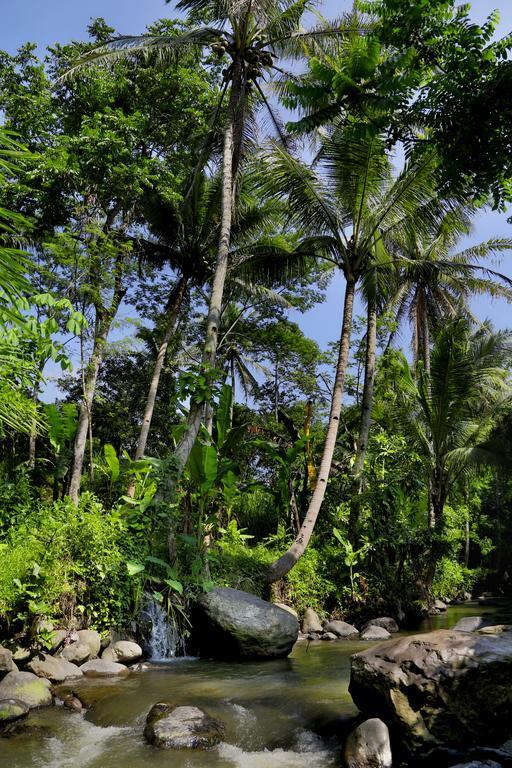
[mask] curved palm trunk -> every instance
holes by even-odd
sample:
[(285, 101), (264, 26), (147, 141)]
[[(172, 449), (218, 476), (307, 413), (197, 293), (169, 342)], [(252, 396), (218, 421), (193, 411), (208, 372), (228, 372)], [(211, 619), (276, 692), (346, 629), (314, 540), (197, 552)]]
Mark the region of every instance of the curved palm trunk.
[(101, 317), (98, 323), (98, 328), (95, 336), (92, 355), (87, 365), (84, 378), (83, 398), (80, 407), (77, 429), (75, 436), (73, 459), (68, 494), (74, 504), (78, 503), (83, 465), (93, 401), (99, 369), (102, 361), (111, 322)]
[[(211, 291), (202, 358), (202, 364), (207, 374), (215, 364), (223, 295), (228, 266), (232, 218), (234, 178), (233, 171), (235, 164), (235, 133), (241, 95), (241, 74), (240, 65), (235, 65), (228, 114), (228, 123), (224, 132), (222, 185), (221, 226), (218, 251), (213, 282)], [(174, 454), (176, 465), (175, 469), (177, 478), (182, 474), (200, 429), (202, 415), (204, 410), (204, 404), (191, 402), (185, 433), (177, 446)]]
[(374, 303), (369, 303), (367, 317), (367, 337), (363, 392), (359, 434), (355, 459), (352, 470), (353, 488), (353, 494), (351, 499), (348, 529), (348, 539), (355, 546), (358, 536), (358, 529), (361, 507), (361, 496), (363, 480), (363, 471), (370, 429), (376, 365), (377, 329), (377, 313)]
[[(178, 318), (188, 286), (188, 277), (182, 276), (172, 292), (168, 305), (168, 322), (156, 357), (151, 380), (147, 396), (145, 408), (135, 452), (134, 460), (139, 460), (144, 456), (151, 425), (159, 384), (169, 344), (175, 332)], [(127, 495), (133, 498), (135, 491), (135, 483), (131, 480), (127, 490)]]
[(284, 577), (296, 563), (304, 553), (312, 534), (324, 497), (331, 469), (338, 431), (344, 391), (344, 386), (348, 360), (355, 290), (355, 279), (349, 278), (346, 286), (339, 353), (326, 438), (316, 486), (311, 499), (308, 510), (299, 532), (293, 543), (285, 553), (270, 566), (267, 578), (267, 583), (272, 583)]

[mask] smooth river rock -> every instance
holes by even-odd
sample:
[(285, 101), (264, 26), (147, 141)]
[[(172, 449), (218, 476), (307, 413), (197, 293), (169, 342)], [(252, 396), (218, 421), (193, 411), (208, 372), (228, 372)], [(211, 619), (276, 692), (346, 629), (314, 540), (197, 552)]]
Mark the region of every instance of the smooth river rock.
[(125, 640), (121, 640), (113, 643), (104, 650), (101, 657), (104, 660), (129, 664), (134, 663), (141, 659), (143, 654), (141, 646), (134, 642)]
[(305, 610), (302, 622), (302, 631), (304, 634), (315, 633), (321, 633), (323, 630), (322, 623), (316, 611), (309, 607)]
[(87, 661), (88, 661), (91, 655), (89, 645), (79, 640), (77, 640), (63, 647), (60, 653), (60, 657), (71, 663), (78, 665), (82, 664)]
[(125, 666), (119, 663), (110, 661), (103, 659), (94, 659), (87, 662), (81, 666), (81, 670), (86, 677), (100, 678), (101, 677), (112, 677), (127, 676), (131, 673)]
[(336, 637), (346, 639), (354, 639), (359, 637), (359, 632), (356, 627), (346, 622), (339, 620), (333, 620), (328, 622), (324, 626), (324, 631), (326, 632), (333, 633)]
[(366, 641), (383, 641), (389, 639), (391, 636), (388, 630), (387, 630), (381, 626), (370, 624), (361, 634), (361, 640)]
[(28, 714), (29, 708), (25, 702), (17, 699), (9, 698), (9, 699), (0, 699), (0, 726), (1, 726), (19, 719)]
[(230, 588), (217, 587), (199, 597), (195, 605), (192, 616), (193, 632), (193, 642), (200, 656), (219, 658), (276, 658), (288, 656), (297, 639), (299, 627), (297, 619), (288, 612), (251, 594)]
[(427, 753), (441, 747), (466, 750), (475, 745), (497, 745), (510, 735), (512, 718), (512, 636), (508, 633), (492, 636), (445, 630), (391, 640), (354, 655), (351, 660), (350, 692), (357, 707), (367, 716), (378, 717), (385, 721), (407, 755)]
[(156, 746), (165, 749), (208, 749), (219, 743), (223, 734), (223, 726), (219, 721), (211, 717), (197, 707), (187, 706), (180, 706), (176, 707), (166, 702), (161, 702), (154, 705), (148, 714), (144, 731), (144, 735), (147, 741)]
[(392, 757), (389, 730), (385, 723), (379, 719), (373, 718), (363, 723), (350, 733), (345, 744), (343, 754), (343, 760), (345, 768), (392, 768)]
[(399, 631), (399, 627), (396, 621), (391, 617), (378, 617), (365, 623), (362, 628), (362, 632), (371, 626), (375, 626), (382, 627), (390, 633), (395, 633)]
[(8, 649), (0, 645), (0, 678), (6, 674), (10, 672), (17, 671), (18, 668), (13, 660), (13, 656), (12, 652)]
[(41, 653), (31, 660), (27, 666), (29, 670), (39, 677), (45, 678), (53, 682), (63, 682), (65, 679), (83, 677), (82, 669), (63, 658), (55, 657), (49, 655), (45, 653)]
[(29, 709), (50, 705), (53, 699), (50, 689), (51, 683), (45, 678), (41, 678), (30, 672), (9, 672), (0, 683), (0, 699), (14, 699), (19, 700), (25, 704)]
[(479, 616), (472, 617), (465, 617), (461, 619), (454, 625), (453, 630), (463, 632), (474, 632), (482, 628), (491, 624), (488, 620), (483, 617)]

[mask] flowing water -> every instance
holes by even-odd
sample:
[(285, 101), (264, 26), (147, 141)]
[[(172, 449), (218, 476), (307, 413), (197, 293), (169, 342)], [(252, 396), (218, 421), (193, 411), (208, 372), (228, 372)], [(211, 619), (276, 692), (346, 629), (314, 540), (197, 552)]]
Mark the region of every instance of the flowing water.
[[(234, 663), (175, 659), (154, 669), (133, 673), (125, 680), (83, 681), (75, 686), (82, 699), (94, 705), (84, 714), (72, 713), (58, 706), (31, 712), (28, 722), (32, 727), (26, 734), (0, 740), (0, 768), (334, 768), (340, 765), (340, 735), (343, 731), (343, 722), (356, 713), (348, 691), (351, 655), (371, 645), (359, 641), (319, 642), (297, 645), (288, 660)], [(142, 733), (147, 712), (159, 700), (167, 700), (180, 705), (196, 705), (222, 721), (226, 728), (223, 744), (209, 752), (187, 753), (159, 750), (145, 743)], [(445, 614), (431, 618), (421, 627), (425, 631), (452, 626), (461, 616), (491, 614), (496, 622), (511, 618), (492, 608), (465, 605), (452, 608)]]
[(162, 661), (171, 659), (177, 656), (182, 656), (184, 652), (184, 643), (177, 630), (174, 621), (156, 600), (148, 596), (145, 611), (151, 627), (151, 633), (148, 643), (148, 654), (150, 659), (154, 661)]

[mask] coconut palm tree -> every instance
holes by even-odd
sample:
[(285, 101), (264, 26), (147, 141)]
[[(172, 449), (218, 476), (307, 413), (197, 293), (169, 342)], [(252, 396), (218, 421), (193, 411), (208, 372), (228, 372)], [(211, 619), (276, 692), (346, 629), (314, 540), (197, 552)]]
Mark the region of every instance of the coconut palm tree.
[[(214, 267), (220, 217), (219, 207), (221, 188), (219, 177), (212, 177), (203, 172), (195, 175), (193, 186), (179, 204), (173, 204), (156, 195), (149, 196), (145, 214), (152, 236), (137, 241), (144, 258), (157, 265), (168, 264), (178, 276), (171, 290), (165, 311), (166, 322), (156, 356), (135, 453), (135, 460), (141, 459), (145, 452), (160, 380), (169, 344), (173, 336), (182, 307), (192, 286), (201, 288), (211, 280)], [(237, 188), (230, 248), (230, 265), (227, 276), (233, 294), (249, 296), (251, 303), (268, 300), (288, 308), (288, 302), (271, 288), (274, 281), (304, 270), (306, 266), (307, 255), (292, 233), (275, 235), (273, 232), (282, 230), (282, 211), (274, 202), (264, 201), (251, 187), (246, 177), (240, 176)], [(259, 283), (250, 282), (252, 262), (257, 263)], [(127, 494), (132, 495), (134, 489), (131, 484)], [(271, 285), (261, 284), (262, 278)]]
[[(464, 317), (470, 321), (474, 320), (470, 307), (470, 298), (484, 294), (512, 301), (512, 280), (487, 266), (485, 262), (498, 257), (512, 250), (512, 238), (497, 237), (462, 250), (455, 250), (461, 238), (471, 233), (471, 218), (476, 209), (470, 205), (458, 207), (441, 219), (436, 230), (426, 238), (417, 232), (411, 232), (400, 249), (404, 259), (398, 262), (395, 288), (390, 297), (388, 309), (395, 315), (397, 330), (407, 317), (411, 327), (414, 359), (416, 363), (421, 360), (425, 369), (430, 369), (430, 340), (447, 318)], [(388, 345), (392, 343), (396, 331), (391, 334)]]
[(436, 540), (442, 532), (444, 521), (443, 512), (450, 491), (465, 472), (474, 464), (496, 463), (497, 459), (491, 448), (489, 439), (493, 428), (512, 400), (512, 390), (509, 371), (512, 350), (510, 333), (492, 333), (486, 324), (472, 334), (466, 321), (459, 319), (447, 324), (437, 335), (432, 351), (430, 370), (421, 370), (418, 378), (413, 368), (404, 360), (402, 374), (396, 382), (398, 406), (396, 416), (422, 461), (428, 492), (428, 525), (432, 533), (432, 545), (425, 582), (427, 590), (431, 587), (436, 565)]
[[(208, 23), (174, 35), (147, 35), (116, 38), (94, 49), (81, 58), (67, 73), (67, 77), (87, 66), (122, 57), (146, 56), (153, 53), (163, 59), (174, 60), (181, 52), (195, 47), (217, 55), (227, 65), (222, 71), (221, 96), (211, 123), (216, 126), (221, 116), (225, 116), (223, 127), (221, 210), (217, 255), (211, 289), (202, 355), (203, 374), (208, 378), (214, 369), (224, 287), (228, 270), (236, 173), (241, 159), (244, 138), (250, 128), (252, 110), (256, 103), (263, 103), (268, 110), (273, 124), (281, 138), (285, 139), (279, 121), (270, 106), (262, 85), (266, 77), (282, 72), (277, 63), (279, 57), (303, 57), (305, 44), (314, 46), (321, 37), (339, 35), (344, 29), (342, 23), (323, 24), (306, 32), (299, 24), (305, 12), (313, 7), (311, 0), (229, 0), (223, 3), (216, 0), (180, 0), (177, 9), (188, 11), (192, 22), (198, 18), (208, 19)], [(182, 472), (199, 431), (203, 406), (199, 398), (192, 398), (185, 431), (175, 451), (176, 475)], [(209, 145), (200, 158), (198, 169), (203, 167), (210, 151)]]
[[(380, 311), (396, 314), (396, 327), (408, 316), (412, 329), (413, 349), (415, 364), (421, 359), (425, 371), (430, 369), (430, 339), (448, 321), (460, 316), (473, 321), (469, 303), (472, 296), (486, 294), (512, 301), (512, 280), (480, 263), (512, 249), (512, 240), (507, 238), (495, 238), (460, 251), (453, 251), (463, 235), (471, 232), (471, 218), (476, 209), (470, 204), (459, 206), (440, 218), (438, 226), (424, 238), (416, 231), (405, 232), (406, 238), (396, 254), (393, 266), (394, 275), (386, 269), (386, 287), (376, 270), (367, 276), (365, 292), (368, 316), (364, 381), (359, 433), (355, 458), (351, 471), (353, 482), (348, 529), (349, 539), (355, 544), (360, 513), (364, 463), (370, 428), (377, 341), (377, 320), (376, 301), (381, 300)], [(388, 347), (395, 335), (396, 329), (390, 336)], [(380, 284), (376, 292), (376, 279)]]
[(389, 244), (414, 227), (428, 231), (437, 221), (441, 207), (435, 199), (433, 184), (434, 160), (426, 155), (409, 161), (398, 177), (393, 178), (383, 139), (370, 126), (334, 128), (331, 136), (325, 139), (313, 165), (307, 166), (276, 145), (267, 157), (271, 167), (264, 181), (267, 192), (288, 199), (290, 216), (311, 234), (326, 260), (340, 269), (345, 279), (345, 293), (339, 351), (326, 437), (316, 486), (299, 533), (287, 551), (271, 566), (268, 578), (271, 582), (283, 577), (303, 554), (311, 536), (326, 491), (337, 437), (348, 359), (355, 292), (364, 275), (373, 269), (384, 252), (388, 253), (388, 263), (393, 258)]

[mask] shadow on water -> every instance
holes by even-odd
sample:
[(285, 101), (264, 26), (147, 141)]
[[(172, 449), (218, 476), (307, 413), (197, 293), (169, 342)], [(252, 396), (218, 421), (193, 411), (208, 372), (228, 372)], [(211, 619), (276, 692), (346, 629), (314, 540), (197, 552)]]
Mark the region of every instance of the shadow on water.
[[(61, 707), (44, 709), (29, 715), (27, 734), (0, 740), (0, 768), (165, 768), (333, 768), (340, 765), (340, 742), (351, 720), (357, 713), (348, 692), (351, 655), (372, 645), (358, 641), (318, 642), (297, 645), (288, 660), (234, 663), (178, 659), (155, 669), (134, 673), (124, 681), (82, 681), (74, 686), (82, 698), (93, 705), (85, 715), (71, 713)], [(220, 719), (226, 726), (224, 742), (211, 752), (191, 753), (161, 751), (146, 744), (142, 736), (145, 717), (152, 705), (159, 700), (198, 706)], [(452, 627), (462, 616), (487, 615), (496, 623), (510, 621), (510, 610), (464, 604), (425, 621), (420, 631)]]

